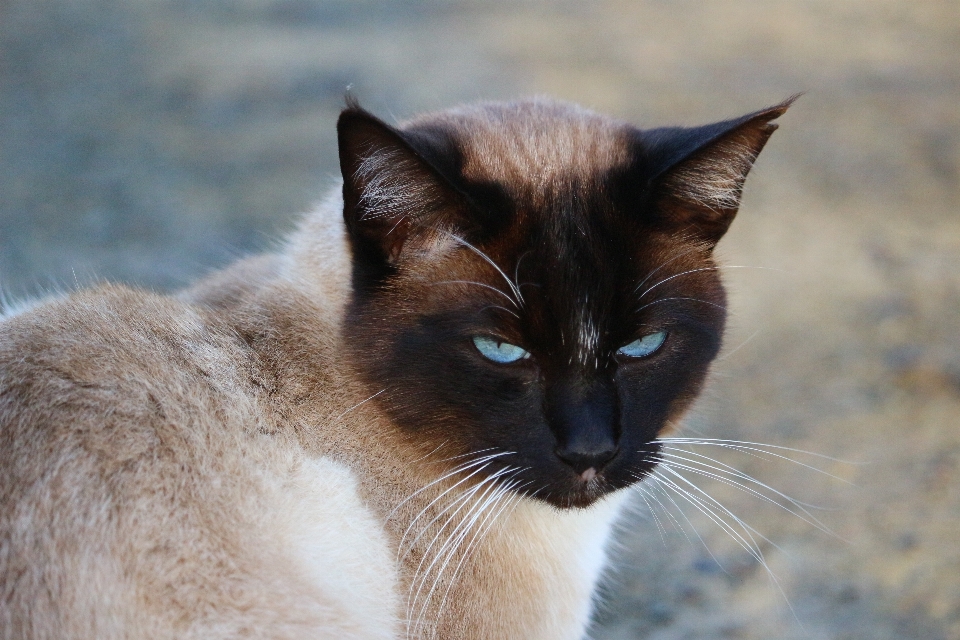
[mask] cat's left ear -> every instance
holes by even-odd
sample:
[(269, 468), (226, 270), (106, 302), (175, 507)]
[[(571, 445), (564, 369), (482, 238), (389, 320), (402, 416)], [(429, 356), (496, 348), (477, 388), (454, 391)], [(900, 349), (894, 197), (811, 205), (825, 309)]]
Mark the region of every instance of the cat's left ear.
[(795, 96), (780, 104), (736, 119), (694, 128), (662, 129), (648, 132), (647, 150), (657, 172), (650, 184), (655, 215), (661, 223), (691, 231), (712, 243), (717, 242), (727, 230), (739, 208), (744, 182), (755, 160), (771, 135), (778, 127), (773, 121), (784, 113), (796, 98)]

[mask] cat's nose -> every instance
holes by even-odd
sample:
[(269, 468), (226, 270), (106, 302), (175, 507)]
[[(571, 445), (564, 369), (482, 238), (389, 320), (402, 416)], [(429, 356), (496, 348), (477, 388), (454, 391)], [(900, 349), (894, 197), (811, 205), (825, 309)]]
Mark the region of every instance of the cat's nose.
[(619, 409), (616, 391), (611, 381), (599, 379), (590, 380), (574, 379), (562, 381), (548, 387), (546, 413), (556, 439), (555, 455), (562, 461), (587, 480), (592, 477), (588, 470), (593, 469), (594, 474), (600, 471), (617, 455), (619, 448)]
[[(617, 455), (619, 448), (612, 440), (600, 441), (581, 448), (568, 446), (556, 448), (555, 452), (558, 457), (578, 474), (589, 480), (599, 472)], [(590, 474), (590, 470), (594, 471)]]

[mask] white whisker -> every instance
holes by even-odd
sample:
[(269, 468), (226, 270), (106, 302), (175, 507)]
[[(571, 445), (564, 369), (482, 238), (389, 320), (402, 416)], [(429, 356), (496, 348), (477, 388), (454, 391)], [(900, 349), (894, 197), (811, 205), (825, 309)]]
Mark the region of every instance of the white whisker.
[(521, 317), (516, 313), (504, 307), (497, 305), (489, 305), (480, 310), (484, 311), (487, 309), (496, 309), (501, 310), (518, 319)]
[[(402, 506), (418, 495), (424, 492), (432, 486), (468, 469), (498, 457), (505, 455), (510, 455), (511, 451), (498, 453), (467, 461), (458, 465), (451, 470), (430, 482), (412, 493), (391, 510), (384, 520), (385, 522), (390, 520)], [(479, 453), (486, 451), (493, 450), (493, 448), (489, 448), (480, 451), (453, 457), (440, 461), (441, 462)]]
[[(674, 454), (663, 454), (671, 467), (686, 470), (722, 483), (754, 496), (778, 507), (825, 533), (838, 538), (840, 537), (832, 531), (809, 511), (807, 507), (817, 508), (811, 505), (806, 505), (744, 473), (731, 468), (726, 469)], [(796, 511), (767, 495), (728, 476), (742, 479), (753, 483), (767, 490), (796, 507)], [(697, 467), (692, 465), (699, 465), (707, 470)]]
[(359, 407), (369, 401), (383, 393), (388, 389), (384, 388), (358, 403), (352, 406), (336, 417), (334, 420), (338, 421), (346, 415)]
[[(676, 518), (670, 510), (660, 499), (655, 492), (651, 491), (651, 494), (660, 506), (663, 511), (671, 521), (675, 529), (681, 531), (685, 537), (689, 540), (684, 527)], [(655, 482), (656, 487), (664, 497), (672, 503), (686, 520), (693, 527), (692, 523), (686, 518), (686, 514), (679, 507), (673, 499), (671, 495), (665, 491), (662, 487), (660, 487), (658, 482)], [(695, 533), (696, 531), (694, 526)]]
[(650, 272), (648, 274), (636, 287), (635, 291), (643, 287), (643, 285), (651, 279), (654, 275), (667, 266), (691, 253), (698, 251), (702, 251), (702, 247), (697, 246), (684, 252), (664, 262)]
[[(674, 490), (677, 494), (696, 508), (725, 532), (756, 560), (765, 566), (765, 561), (762, 550), (756, 540), (756, 536), (772, 545), (763, 535), (753, 529), (706, 492), (667, 465), (661, 465), (660, 469), (666, 471), (704, 498), (699, 497), (694, 493), (656, 471), (654, 472), (665, 486)], [(743, 535), (732, 525), (725, 520), (717, 510), (730, 516), (743, 529)]]
[(663, 298), (652, 301), (641, 306), (635, 311), (637, 313), (653, 305), (671, 301), (691, 301), (704, 304), (718, 308), (724, 311), (727, 311), (727, 306), (722, 305), (696, 298), (688, 297), (669, 297), (667, 298)]
[(494, 286), (474, 281), (462, 280), (449, 280), (447, 281), (441, 281), (429, 283), (432, 286), (444, 284), (469, 284), (481, 287), (492, 291), (506, 298), (516, 307), (518, 302), (510, 295)]
[[(460, 572), (462, 565), (471, 557), (473, 549), (478, 545), (507, 508), (511, 507), (511, 512), (519, 503), (522, 496), (516, 492), (529, 485), (531, 481), (524, 483), (513, 481), (503, 487), (493, 506), (480, 524), (479, 529), (471, 539), (461, 555), (461, 559), (451, 575), (446, 591), (437, 610), (441, 613), (449, 593)], [(497, 507), (504, 498), (506, 495), (506, 500), (501, 506)]]
[(728, 358), (745, 346), (755, 338), (762, 331), (758, 330), (744, 340), (736, 347), (719, 357), (715, 359), (715, 362), (719, 362), (724, 360)]
[[(415, 575), (419, 573), (429, 551), (437, 541), (445, 529), (452, 521), (455, 516), (468, 504), (473, 496), (482, 489), (486, 492), (491, 487), (495, 486), (495, 480), (506, 473), (509, 468), (498, 471), (472, 486), (446, 506), (443, 510), (428, 523), (422, 527), (422, 531), (414, 538), (408, 546), (407, 553), (411, 550), (416, 543), (444, 513), (458, 503), (461, 505), (451, 513), (428, 544)], [(485, 467), (481, 467), (470, 476), (474, 475)], [(452, 487), (443, 493), (449, 492)], [(431, 504), (437, 502), (436, 498)], [(425, 512), (427, 508), (420, 512)]]
[[(663, 279), (652, 285), (645, 290), (638, 296), (637, 300), (641, 299), (654, 289), (667, 282), (685, 275), (703, 272), (716, 271), (723, 269), (754, 269), (761, 270), (782, 271), (779, 269), (768, 267), (761, 267), (745, 265), (726, 265), (722, 267), (718, 266), (707, 267), (692, 269), (675, 274)], [(635, 291), (640, 289), (641, 284), (636, 287)]]
[(425, 549), (411, 582), (407, 600), (408, 624), (408, 636), (410, 632), (409, 625), (413, 620), (410, 613), (415, 605), (428, 575), (430, 571), (436, 562), (436, 555), (426, 571), (422, 571), (431, 549), (445, 529), (449, 525), (464, 506), (470, 502), (470, 498), (486, 484), (487, 478), (476, 485), (472, 487), (441, 511), (441, 515), (450, 509), (455, 504), (460, 503), (459, 507), (450, 514)]
[[(667, 532), (666, 527), (658, 516), (654, 507), (649, 503), (652, 499), (660, 509), (665, 518), (669, 518), (674, 529), (683, 530), (676, 519), (650, 487), (638, 483), (635, 488), (638, 492), (650, 511), (658, 530), (662, 542), (666, 547), (666, 542)], [(655, 481), (656, 477), (651, 479)]]
[[(697, 528), (682, 507), (667, 490), (661, 478), (657, 477), (653, 477), (656, 487), (664, 496), (678, 511), (687, 523), (702, 546), (718, 566), (723, 566)], [(686, 528), (680, 528), (688, 542), (693, 544), (686, 532)]]
[(696, 438), (658, 438), (657, 442), (676, 444), (714, 446), (738, 451), (750, 456), (763, 459), (763, 456), (787, 461), (849, 485), (854, 486), (851, 482), (811, 465), (776, 452), (781, 451), (805, 455), (843, 464), (857, 465), (856, 462), (848, 461), (817, 453), (789, 447), (742, 441), (718, 439)]
[[(722, 504), (684, 476), (666, 464), (660, 467), (704, 498), (701, 499), (676, 483), (660, 476), (664, 481), (682, 497), (693, 504), (725, 531), (761, 565), (771, 581), (777, 588), (794, 617), (799, 623), (799, 619), (779, 580), (769, 566), (761, 548), (757, 542), (758, 538), (784, 554), (789, 555), (786, 551), (740, 518)], [(741, 529), (746, 537), (742, 535), (728, 523), (715, 511), (714, 507), (731, 518)]]
[[(398, 554), (403, 550), (406, 537), (414, 525), (433, 505), (440, 501), (443, 497), (474, 476), (480, 473), (490, 465), (492, 459), (507, 454), (506, 453), (492, 454), (475, 461), (471, 461), (448, 473), (420, 489), (418, 493), (441, 480), (479, 465), (480, 466), (432, 499), (411, 521), (403, 535), (398, 546)], [(398, 560), (406, 556), (420, 538), (443, 513), (445, 509), (432, 520), (423, 527), (420, 533), (410, 543), (402, 556), (398, 556)], [(462, 495), (445, 508), (448, 508), (464, 497)], [(412, 494), (406, 501), (417, 494)], [(493, 477), (498, 477), (495, 473)]]
[(488, 255), (459, 236), (449, 232), (441, 230), (441, 232), (449, 236), (478, 255), (494, 268), (503, 278), (507, 283), (514, 295), (519, 306), (523, 306), (524, 300), (521, 292), (519, 288), (506, 274)]
[(426, 454), (412, 461), (411, 464), (415, 464), (423, 461), (431, 456), (449, 443), (449, 440), (442, 443)]
[(473, 456), (490, 451), (496, 450), (498, 447), (489, 447), (486, 448), (462, 454), (455, 455), (450, 457), (439, 460), (436, 462), (445, 462), (462, 458), (466, 457)]
[[(440, 585), (443, 576), (448, 566), (472, 531), (473, 533), (466, 547), (460, 555), (460, 559), (448, 581), (448, 586), (443, 598), (439, 604), (437, 614), (439, 616), (446, 601), (446, 597), (476, 541), (479, 536), (486, 531), (485, 524), (495, 512), (496, 506), (507, 492), (519, 483), (515, 481), (498, 486), (492, 494), (485, 498), (481, 497), (481, 503), (474, 513), (469, 517), (469, 521), (461, 523), (462, 530), (449, 540), (447, 550), (441, 549), (437, 555), (445, 557), (444, 562), (437, 572), (433, 584), (424, 599), (424, 603), (421, 609), (421, 617), (425, 614), (436, 588)], [(512, 478), (525, 469), (517, 469), (508, 477)], [(473, 527), (483, 515), (477, 530)]]
[(429, 552), (439, 537), (460, 511), (463, 505), (453, 512), (424, 551), (424, 556), (415, 574), (417, 577), (411, 585), (411, 592), (416, 585), (416, 591), (408, 601), (408, 610), (416, 606), (427, 579), (438, 562), (442, 562), (434, 578), (433, 584), (424, 597), (422, 605), (414, 626), (414, 632), (418, 629), (420, 621), (429, 605), (430, 598), (451, 559), (453, 554), (476, 519), (489, 502), (492, 490), (494, 494), (501, 488), (496, 482), (497, 478), (510, 473), (517, 473), (517, 469), (505, 468), (486, 478), (467, 492), (470, 499), (485, 485), (477, 500), (470, 500), (471, 506), (463, 515), (437, 551), (429, 565), (421, 571)]

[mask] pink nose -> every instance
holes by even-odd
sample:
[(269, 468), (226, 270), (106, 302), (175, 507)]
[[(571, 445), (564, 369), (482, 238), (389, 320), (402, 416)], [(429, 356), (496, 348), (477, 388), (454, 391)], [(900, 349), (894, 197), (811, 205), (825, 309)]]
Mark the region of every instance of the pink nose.
[(583, 448), (567, 446), (563, 448), (559, 447), (555, 450), (556, 455), (576, 472), (583, 475), (592, 470), (594, 476), (608, 464), (617, 454), (619, 449), (610, 439), (605, 442), (598, 442), (596, 447)]

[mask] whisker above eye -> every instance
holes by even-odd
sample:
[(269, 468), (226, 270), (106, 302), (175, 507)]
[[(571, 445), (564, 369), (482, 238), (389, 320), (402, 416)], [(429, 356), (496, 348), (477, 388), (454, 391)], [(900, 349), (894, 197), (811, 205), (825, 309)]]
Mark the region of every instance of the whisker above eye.
[(699, 247), (694, 247), (669, 259), (662, 263), (647, 274), (636, 287), (635, 291), (640, 289), (647, 282), (658, 272), (670, 264), (694, 252), (703, 250)]
[(487, 305), (480, 310), (484, 311), (488, 309), (497, 309), (503, 311), (516, 318), (520, 320), (520, 316), (516, 313), (504, 307), (497, 305)]
[(704, 304), (716, 307), (724, 311), (727, 311), (727, 306), (722, 305), (696, 298), (688, 297), (671, 297), (667, 298), (658, 299), (640, 306), (635, 312), (637, 313), (655, 304), (671, 301), (690, 301)]
[(519, 285), (519, 269), (522, 262), (531, 252), (533, 250), (527, 250), (520, 255), (515, 264), (514, 277), (513, 282), (517, 284), (518, 288), (523, 285)]
[[(649, 292), (665, 283), (680, 277), (696, 273), (705, 272), (718, 271), (721, 267), (715, 266), (687, 270), (664, 278), (652, 285), (645, 290), (638, 296), (638, 300), (646, 296)], [(639, 285), (635, 290), (636, 291), (640, 289)]]
[(507, 283), (516, 298), (517, 306), (523, 306), (524, 300), (521, 292), (517, 286), (496, 263), (496, 262), (485, 253), (458, 235), (442, 230), (439, 231), (450, 237), (479, 256), (494, 268), (503, 278)]
[(448, 280), (446, 281), (440, 281), (428, 283), (431, 286), (447, 284), (468, 284), (478, 286), (493, 291), (506, 298), (516, 307), (519, 308), (518, 304), (514, 297), (495, 287), (487, 284), (474, 281), (464, 280)]
[[(636, 298), (639, 300), (646, 296), (652, 290), (667, 282), (685, 275), (730, 269), (752, 269), (772, 271), (782, 271), (781, 269), (770, 267), (765, 267), (745, 265), (726, 265), (722, 267), (718, 266), (707, 267), (692, 269), (666, 277), (652, 285), (645, 290)], [(635, 292), (642, 288), (643, 282), (634, 289)]]

